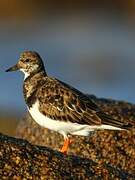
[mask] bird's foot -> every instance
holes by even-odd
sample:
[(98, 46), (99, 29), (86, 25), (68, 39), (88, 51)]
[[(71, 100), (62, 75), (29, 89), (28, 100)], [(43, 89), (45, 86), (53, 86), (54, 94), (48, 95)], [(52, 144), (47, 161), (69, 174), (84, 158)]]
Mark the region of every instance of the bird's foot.
[(67, 151), (70, 144), (72, 144), (73, 140), (69, 139), (65, 139), (63, 146), (60, 151), (61, 152), (65, 154), (67, 154)]

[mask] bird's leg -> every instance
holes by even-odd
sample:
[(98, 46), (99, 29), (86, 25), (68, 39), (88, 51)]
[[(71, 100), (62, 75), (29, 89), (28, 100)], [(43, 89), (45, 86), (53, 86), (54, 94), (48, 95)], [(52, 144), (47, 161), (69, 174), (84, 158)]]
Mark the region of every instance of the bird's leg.
[(69, 145), (73, 142), (70, 138), (66, 138), (64, 141), (63, 147), (62, 147), (60, 151), (65, 154), (67, 154), (67, 152)]

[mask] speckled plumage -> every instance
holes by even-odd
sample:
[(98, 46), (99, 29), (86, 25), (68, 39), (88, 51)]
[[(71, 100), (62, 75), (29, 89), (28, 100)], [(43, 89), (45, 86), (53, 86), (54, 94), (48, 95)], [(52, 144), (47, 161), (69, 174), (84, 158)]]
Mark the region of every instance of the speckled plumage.
[[(85, 95), (79, 91), (64, 83), (54, 78), (49, 77), (47, 76), (42, 72), (38, 73), (33, 76), (31, 76), (24, 81), (24, 94), (27, 105), (28, 104), (29, 108), (35, 103), (38, 98), (39, 102), (39, 110), (46, 116), (50, 118), (55, 120), (68, 121), (75, 123), (91, 125), (97, 125), (104, 124), (104, 122), (109, 125), (114, 125), (118, 127), (122, 126), (121, 122), (115, 120), (109, 116), (103, 113), (95, 104), (92, 100)], [(103, 119), (99, 118), (101, 117), (105, 117)], [(108, 122), (106, 122), (106, 121), (108, 117)]]
[(6, 71), (22, 70), (25, 75), (23, 89), (24, 97), (30, 113), (33, 117), (39, 124), (63, 134), (66, 139), (69, 134), (84, 135), (88, 135), (91, 130), (100, 129), (107, 129), (120, 130), (128, 128), (128, 126), (124, 126), (124, 124), (101, 111), (95, 103), (86, 95), (76, 89), (65, 83), (55, 78), (47, 76), (42, 59), (38, 54), (38, 53), (30, 51), (26, 51), (21, 54), (19, 61), (15, 66)]

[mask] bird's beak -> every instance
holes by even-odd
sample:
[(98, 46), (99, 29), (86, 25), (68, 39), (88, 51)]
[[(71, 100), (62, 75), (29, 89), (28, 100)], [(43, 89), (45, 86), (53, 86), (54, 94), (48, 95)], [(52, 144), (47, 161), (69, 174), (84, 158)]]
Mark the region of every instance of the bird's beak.
[(6, 72), (10, 72), (19, 70), (19, 65), (17, 64), (13, 66), (6, 70)]

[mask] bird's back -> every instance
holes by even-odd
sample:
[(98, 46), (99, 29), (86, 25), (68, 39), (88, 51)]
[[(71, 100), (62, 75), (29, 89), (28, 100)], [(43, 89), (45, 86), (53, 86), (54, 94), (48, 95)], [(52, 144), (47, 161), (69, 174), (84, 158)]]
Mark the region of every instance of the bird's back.
[(50, 118), (55, 120), (68, 121), (74, 123), (84, 124), (88, 125), (93, 126), (107, 125), (125, 129), (129, 127), (125, 125), (121, 121), (117, 120), (103, 112), (98, 107), (89, 97), (78, 90), (67, 84), (54, 78), (49, 77), (45, 77), (43, 85), (42, 83), (34, 95), (35, 99), (39, 99), (40, 110), (42, 113)]

